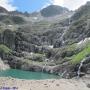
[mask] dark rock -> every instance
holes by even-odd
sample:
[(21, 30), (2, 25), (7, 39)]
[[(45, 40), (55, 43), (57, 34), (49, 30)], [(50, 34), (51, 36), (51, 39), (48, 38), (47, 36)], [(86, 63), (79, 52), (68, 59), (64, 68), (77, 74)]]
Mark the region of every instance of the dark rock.
[(56, 86), (61, 86), (58, 84), (56, 84)]
[(42, 71), (42, 67), (35, 65), (34, 65), (25, 64), (21, 66), (21, 69), (24, 70), (28, 71), (41, 72)]
[(87, 84), (87, 87), (90, 88), (90, 84)]

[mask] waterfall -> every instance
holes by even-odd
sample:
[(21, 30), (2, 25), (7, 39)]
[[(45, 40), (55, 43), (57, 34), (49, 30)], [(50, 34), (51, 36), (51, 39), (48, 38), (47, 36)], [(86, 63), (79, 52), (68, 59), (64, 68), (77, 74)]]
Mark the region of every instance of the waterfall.
[(64, 38), (64, 36), (69, 28), (69, 26), (66, 26), (64, 31), (60, 39), (62, 42), (63, 45), (65, 43)]
[(87, 59), (85, 57), (80, 63), (80, 65), (77, 72), (78, 78), (79, 78), (81, 73), (81, 69), (84, 63)]
[(43, 67), (42, 68), (42, 73), (43, 71), (47, 65), (47, 63), (49, 59), (45, 59), (45, 63)]
[(46, 65), (45, 64), (42, 68), (42, 73), (44, 70)]
[(66, 70), (61, 74), (59, 74), (60, 76), (61, 77), (65, 76), (64, 75), (67, 71)]
[(61, 37), (62, 44), (66, 43), (65, 42), (64, 40), (64, 36), (67, 32), (68, 29), (69, 31), (69, 26), (71, 25), (71, 21), (70, 18), (68, 24), (70, 25), (68, 26), (63, 27), (65, 28), (65, 29)]
[(1, 59), (0, 57), (0, 70), (5, 70), (10, 68), (9, 65), (5, 64), (4, 63)]

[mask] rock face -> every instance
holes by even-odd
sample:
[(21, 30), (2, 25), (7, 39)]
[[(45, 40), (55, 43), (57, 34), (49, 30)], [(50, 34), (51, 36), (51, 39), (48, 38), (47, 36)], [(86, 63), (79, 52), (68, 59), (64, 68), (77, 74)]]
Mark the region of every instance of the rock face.
[(5, 45), (12, 49), (16, 48), (15, 47), (15, 33), (8, 29), (6, 29), (1, 35), (1, 36), (0, 40), (1, 38), (0, 43), (6, 44)]

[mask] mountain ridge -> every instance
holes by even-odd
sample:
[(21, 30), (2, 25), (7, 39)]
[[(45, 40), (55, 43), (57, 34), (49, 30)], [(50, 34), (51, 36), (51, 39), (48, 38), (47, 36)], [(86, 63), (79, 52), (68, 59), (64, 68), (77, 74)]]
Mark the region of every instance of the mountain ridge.
[(0, 13), (7, 13), (9, 11), (4, 8), (0, 6)]
[[(50, 14), (51, 13), (51, 15), (49, 17), (52, 16), (51, 17), (57, 15), (63, 14), (64, 13), (69, 12), (69, 9), (66, 8), (61, 6), (55, 5), (50, 5), (48, 6), (47, 7), (40, 10), (41, 11), (30, 13), (26, 12), (22, 12), (15, 10), (17, 11), (9, 11), (6, 9), (2, 7), (0, 7), (0, 11), (1, 9), (3, 13), (7, 13), (7, 12), (11, 14), (24, 15), (28, 15), (26, 16), (33, 15), (37, 15), (39, 12), (43, 17), (48, 17), (48, 16), (49, 15), (46, 16), (43, 14), (47, 13), (48, 14), (48, 13), (48, 9)], [(51, 12), (52, 10), (54, 12)], [(45, 9), (46, 9), (46, 10), (45, 11)], [(54, 15), (54, 14), (55, 14), (56, 15)]]

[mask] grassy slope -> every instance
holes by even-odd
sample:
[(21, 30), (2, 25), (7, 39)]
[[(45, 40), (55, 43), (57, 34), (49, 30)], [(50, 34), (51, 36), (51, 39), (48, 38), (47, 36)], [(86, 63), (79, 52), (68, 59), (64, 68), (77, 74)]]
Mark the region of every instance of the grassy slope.
[(90, 44), (86, 45), (86, 46), (82, 51), (77, 54), (73, 56), (72, 57), (71, 63), (72, 62), (74, 64), (76, 64), (82, 61), (86, 56), (90, 54)]

